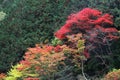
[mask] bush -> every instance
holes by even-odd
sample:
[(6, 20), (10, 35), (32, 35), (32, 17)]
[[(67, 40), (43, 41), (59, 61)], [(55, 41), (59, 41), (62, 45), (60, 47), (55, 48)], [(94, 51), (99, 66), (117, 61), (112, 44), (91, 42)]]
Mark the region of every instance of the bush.
[(119, 80), (120, 78), (120, 69), (114, 69), (114, 70), (110, 72), (105, 75), (105, 80)]
[[(67, 76), (68, 74), (69, 73), (65, 71), (70, 71), (71, 71), (71, 73), (75, 74), (72, 70), (73, 70), (72, 68), (69, 70), (70, 69), (66, 69), (68, 65), (69, 66), (72, 66), (73, 68), (75, 67), (79, 67), (80, 70), (80, 66), (79, 61), (83, 58), (81, 58), (80, 54), (83, 50), (84, 49), (83, 45), (84, 47), (84, 41), (82, 40), (78, 40), (81, 41), (81, 44), (79, 44), (79, 48), (78, 49), (74, 49), (70, 48), (66, 45), (58, 45), (54, 47), (55, 46), (46, 45), (36, 44), (36, 47), (32, 48), (28, 48), (28, 50), (25, 54), (24, 56), (24, 60), (21, 60), (20, 63), (12, 67), (12, 69), (10, 70), (5, 78), (5, 80), (15, 80), (19, 79), (21, 80), (25, 79), (25, 80), (29, 79), (42, 80), (47, 80), (52, 79), (50, 80), (62, 79), (60, 78), (64, 79), (65, 78), (65, 80)], [(61, 67), (65, 67), (64, 70), (62, 72), (66, 72), (64, 74), (65, 77), (64, 78), (61, 74), (61, 68), (62, 70), (63, 68)], [(70, 61), (72, 62), (67, 62)]]

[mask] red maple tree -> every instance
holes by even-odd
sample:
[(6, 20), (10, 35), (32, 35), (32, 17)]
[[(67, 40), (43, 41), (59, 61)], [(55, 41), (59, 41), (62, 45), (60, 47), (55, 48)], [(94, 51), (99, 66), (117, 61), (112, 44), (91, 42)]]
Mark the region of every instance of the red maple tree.
[[(86, 41), (85, 56), (89, 56), (88, 53), (92, 50), (99, 47), (97, 46), (100, 45), (108, 45), (108, 41), (109, 42), (113, 40), (115, 40), (119, 38), (117, 34), (118, 32), (118, 30), (117, 29), (112, 27), (113, 25), (113, 21), (112, 18), (114, 17), (109, 14), (108, 13), (104, 14), (100, 11), (95, 9), (87, 8), (86, 8), (82, 10), (77, 13), (71, 14), (70, 17), (69, 15), (67, 20), (65, 24), (66, 25), (63, 25), (56, 33), (55, 31), (55, 35), (57, 38), (62, 40), (68, 38), (65, 36), (78, 33), (82, 33), (83, 35), (83, 37)], [(87, 51), (89, 52), (86, 52)]]

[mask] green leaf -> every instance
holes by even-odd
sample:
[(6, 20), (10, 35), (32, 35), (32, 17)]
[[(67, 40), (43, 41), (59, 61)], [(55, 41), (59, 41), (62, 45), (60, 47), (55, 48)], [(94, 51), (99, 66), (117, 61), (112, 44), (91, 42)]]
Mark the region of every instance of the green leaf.
[(5, 14), (2, 10), (0, 13), (0, 21), (2, 21), (6, 15), (6, 12)]

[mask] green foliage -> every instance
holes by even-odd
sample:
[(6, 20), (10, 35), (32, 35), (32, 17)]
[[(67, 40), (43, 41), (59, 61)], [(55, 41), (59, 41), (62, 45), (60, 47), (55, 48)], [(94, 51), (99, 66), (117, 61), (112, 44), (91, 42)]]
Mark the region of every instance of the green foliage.
[(0, 21), (2, 21), (6, 15), (6, 12), (5, 14), (2, 10), (0, 13)]
[(120, 38), (119, 40), (114, 42), (111, 49), (112, 49), (113, 53), (111, 56), (112, 56), (111, 60), (112, 59), (113, 68), (119, 69), (120, 67), (119, 62), (120, 64)]
[(63, 44), (63, 42), (57, 38), (54, 38), (51, 42), (52, 45), (54, 46)]
[[(22, 59), (22, 57), (27, 47), (32, 47), (37, 43), (44, 42), (47, 38), (50, 42), (53, 37), (53, 33), (58, 29), (65, 23), (66, 17), (70, 14), (74, 12), (76, 12), (86, 7), (89, 7), (98, 9), (102, 11), (103, 12), (112, 14), (114, 19), (114, 24), (119, 30), (120, 28), (120, 4), (119, 6), (120, 1), (118, 0), (98, 0), (100, 1), (92, 0), (34, 0), (36, 1), (30, 0), (0, 0), (0, 10), (1, 10), (7, 14), (5, 19), (3, 21), (3, 17), (2, 16), (2, 20), (0, 23), (0, 72), (6, 72), (10, 67), (10, 66), (15, 64)], [(113, 53), (116, 53), (115, 57), (115, 61), (118, 61), (120, 58), (118, 57), (116, 59), (116, 56), (119, 56), (119, 53), (120, 47), (117, 43), (115, 46), (118, 47), (113, 50)], [(53, 45), (59, 44), (59, 42), (57, 39), (53, 39), (52, 41)], [(114, 62), (117, 67), (119, 67), (118, 62)], [(118, 44), (120, 42), (119, 40)]]
[(85, 41), (83, 40), (79, 40), (77, 44), (78, 50), (80, 53), (84, 51), (85, 45)]
[[(34, 0), (36, 1), (30, 0), (1, 0), (0, 2), (1, 7), (0, 9), (7, 14), (5, 19), (0, 23), (0, 63), (0, 72), (6, 72), (10, 67), (10, 66), (15, 64), (22, 59), (22, 57), (27, 47), (32, 47), (37, 43), (43, 42), (47, 39), (49, 42), (53, 38), (53, 34), (58, 28), (64, 24), (66, 18), (70, 13), (78, 11), (80, 9), (81, 9), (87, 5), (87, 3), (82, 0), (83, 1), (75, 0), (77, 1), (71, 0), (73, 1), (67, 0)], [(56, 44), (56, 40), (55, 43), (53, 42), (55, 44)], [(3, 56), (5, 57), (2, 57)]]

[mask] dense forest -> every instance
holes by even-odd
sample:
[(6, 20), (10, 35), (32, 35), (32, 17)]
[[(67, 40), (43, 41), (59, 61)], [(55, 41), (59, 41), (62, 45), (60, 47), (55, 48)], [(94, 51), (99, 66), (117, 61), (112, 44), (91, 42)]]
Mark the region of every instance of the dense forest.
[(120, 0), (0, 0), (0, 80), (119, 80), (120, 78), (120, 20)]

